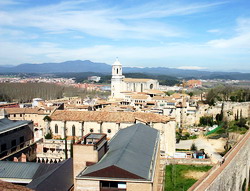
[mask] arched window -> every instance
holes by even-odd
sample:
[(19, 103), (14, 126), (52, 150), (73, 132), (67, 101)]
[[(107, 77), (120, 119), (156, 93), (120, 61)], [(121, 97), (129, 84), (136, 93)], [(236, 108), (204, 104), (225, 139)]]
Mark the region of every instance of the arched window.
[(153, 89), (153, 84), (150, 84), (150, 89)]
[(58, 126), (59, 125), (55, 124), (55, 132), (57, 135), (58, 131)]
[(119, 71), (117, 67), (117, 75)]
[(75, 125), (73, 125), (72, 128), (72, 136), (75, 136)]

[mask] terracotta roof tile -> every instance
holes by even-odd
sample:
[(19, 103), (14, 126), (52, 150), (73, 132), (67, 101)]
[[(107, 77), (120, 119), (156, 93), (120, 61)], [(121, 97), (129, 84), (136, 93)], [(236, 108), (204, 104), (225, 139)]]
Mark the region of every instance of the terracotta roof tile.
[(85, 121), (92, 122), (90, 121), (97, 122), (118, 122), (116, 123), (123, 122), (135, 122), (136, 119), (140, 119), (144, 121), (151, 122), (160, 122), (164, 123), (169, 121), (169, 117), (157, 114), (150, 113), (136, 112), (117, 112), (97, 111), (59, 111), (59, 110), (54, 112), (51, 116), (52, 120), (57, 121)]
[(5, 109), (8, 114), (23, 114), (25, 113), (28, 114), (26, 113), (33, 114), (44, 112), (40, 110), (39, 112), (39, 108), (7, 108)]
[(146, 95), (142, 95), (136, 94), (137, 95), (132, 95), (132, 97), (130, 98), (135, 99), (146, 99), (150, 97)]
[(156, 89), (151, 89), (149, 90), (145, 90), (146, 93), (151, 94), (166, 94), (164, 92)]

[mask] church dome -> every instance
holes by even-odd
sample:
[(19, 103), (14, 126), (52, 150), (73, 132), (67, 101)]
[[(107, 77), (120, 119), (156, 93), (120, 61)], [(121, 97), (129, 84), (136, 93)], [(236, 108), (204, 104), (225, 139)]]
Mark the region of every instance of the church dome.
[(113, 64), (114, 65), (121, 65), (121, 64), (118, 59), (117, 57), (116, 60)]

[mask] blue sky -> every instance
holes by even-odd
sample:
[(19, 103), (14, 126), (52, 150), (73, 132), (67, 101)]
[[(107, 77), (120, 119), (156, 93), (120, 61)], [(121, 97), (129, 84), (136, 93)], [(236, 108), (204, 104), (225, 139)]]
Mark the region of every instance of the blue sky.
[(216, 71), (235, 71), (250, 72), (250, 0), (230, 0), (226, 1), (214, 0), (156, 0), (152, 1), (134, 0), (98, 0), (70, 0), (66, 1), (54, 0), (0, 0), (0, 65), (28, 63), (60, 62), (70, 60), (88, 60), (110, 64), (118, 57), (123, 66), (144, 67), (167, 67), (189, 69), (198, 69)]

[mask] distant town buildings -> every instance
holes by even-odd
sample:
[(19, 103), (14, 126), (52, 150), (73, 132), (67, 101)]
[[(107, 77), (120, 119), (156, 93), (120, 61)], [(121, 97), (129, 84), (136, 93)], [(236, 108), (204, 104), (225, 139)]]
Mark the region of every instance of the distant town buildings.
[(102, 79), (101, 78), (100, 76), (92, 76), (88, 77), (89, 82), (90, 81), (98, 82)]

